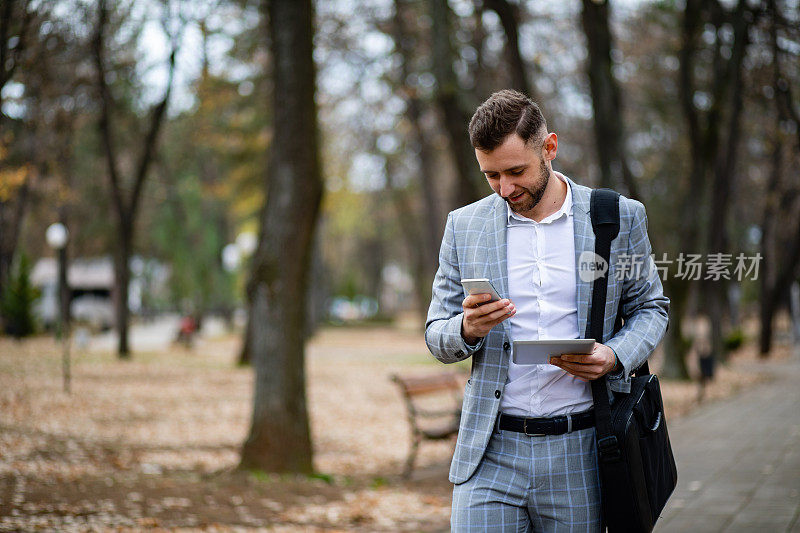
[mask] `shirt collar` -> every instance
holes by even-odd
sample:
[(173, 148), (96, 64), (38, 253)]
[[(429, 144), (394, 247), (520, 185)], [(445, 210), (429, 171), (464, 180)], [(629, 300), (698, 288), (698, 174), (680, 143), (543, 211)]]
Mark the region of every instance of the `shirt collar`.
[[(572, 190), (569, 184), (560, 172), (554, 172), (555, 176), (567, 185), (567, 191), (565, 199), (561, 206), (558, 210), (542, 220), (539, 224), (549, 224), (559, 219), (563, 216), (572, 216), (573, 212)], [(508, 225), (514, 225), (522, 223), (532, 223), (536, 224), (537, 222), (512, 211), (510, 205), (506, 202), (507, 212), (507, 221)]]

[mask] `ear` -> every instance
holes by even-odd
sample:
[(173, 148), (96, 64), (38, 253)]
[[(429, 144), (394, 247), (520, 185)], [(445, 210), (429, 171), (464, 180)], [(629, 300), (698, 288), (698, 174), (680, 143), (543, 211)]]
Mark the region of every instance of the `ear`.
[(555, 159), (557, 154), (558, 142), (558, 138), (556, 134), (551, 132), (547, 134), (543, 143), (544, 157), (544, 161), (551, 161)]

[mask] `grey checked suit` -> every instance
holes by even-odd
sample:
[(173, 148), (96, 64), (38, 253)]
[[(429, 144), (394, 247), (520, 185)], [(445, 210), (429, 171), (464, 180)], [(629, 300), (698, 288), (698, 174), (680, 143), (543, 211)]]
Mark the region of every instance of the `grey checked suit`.
[[(495, 194), (449, 213), (440, 252), (439, 263), (433, 286), (433, 294), (426, 322), (426, 342), (434, 357), (444, 363), (452, 363), (472, 357), (471, 377), (466, 385), (459, 433), (449, 476), (451, 483), (460, 484), (469, 479), (479, 465), (493, 431), (507, 376), (510, 353), (510, 328), (507, 320), (497, 326), (474, 348), (467, 347), (461, 335), (462, 302), (466, 294), (460, 283), (463, 278), (489, 278), (503, 298), (508, 296), (508, 283), (506, 241), (507, 211), (505, 200)], [(639, 202), (622, 196), (620, 200), (620, 230), (611, 247), (609, 280), (602, 342), (613, 349), (624, 368), (622, 375), (609, 380), (611, 390), (626, 392), (630, 387), (629, 374), (646, 360), (663, 337), (667, 327), (669, 300), (663, 294), (662, 285), (652, 261), (644, 206)], [(592, 283), (581, 280), (577, 267), (580, 255), (585, 251), (594, 252), (595, 239), (589, 213), (591, 189), (566, 179), (572, 190), (577, 296), (578, 332), (586, 332)], [(646, 257), (645, 268), (629, 271), (620, 280), (616, 274), (620, 256)], [(623, 328), (612, 337), (617, 307), (625, 320)]]

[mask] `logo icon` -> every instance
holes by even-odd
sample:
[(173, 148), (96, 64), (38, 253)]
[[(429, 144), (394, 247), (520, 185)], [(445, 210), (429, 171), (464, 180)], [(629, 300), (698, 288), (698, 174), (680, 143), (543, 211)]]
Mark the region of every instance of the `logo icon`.
[(608, 270), (608, 263), (602, 257), (591, 251), (585, 251), (580, 254), (578, 264), (580, 280), (584, 282), (591, 282), (603, 276)]

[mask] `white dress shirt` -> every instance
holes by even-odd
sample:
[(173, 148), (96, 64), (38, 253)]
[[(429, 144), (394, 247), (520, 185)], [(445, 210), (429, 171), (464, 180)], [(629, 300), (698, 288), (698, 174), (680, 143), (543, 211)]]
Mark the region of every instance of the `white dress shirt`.
[[(572, 192), (562, 175), (555, 173), (557, 178), (567, 185), (566, 198), (558, 211), (538, 222), (515, 213), (508, 206), (507, 255), (509, 297), (517, 309), (516, 315), (510, 318), (511, 340), (579, 339), (576, 299), (576, 276)], [(547, 417), (583, 411), (593, 407), (591, 385), (552, 365), (517, 365), (509, 360), (509, 372), (500, 407), (501, 412), (519, 416)]]

